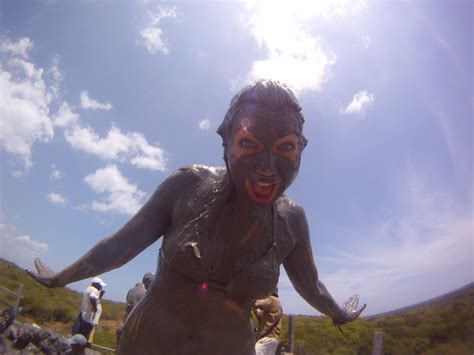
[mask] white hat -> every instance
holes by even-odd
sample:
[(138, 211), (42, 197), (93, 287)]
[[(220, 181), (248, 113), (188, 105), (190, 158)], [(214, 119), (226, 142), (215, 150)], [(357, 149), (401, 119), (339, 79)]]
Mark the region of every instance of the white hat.
[(91, 283), (94, 284), (99, 284), (103, 287), (107, 286), (106, 285), (106, 284), (101, 278), (97, 277), (94, 277), (96, 278), (93, 278)]

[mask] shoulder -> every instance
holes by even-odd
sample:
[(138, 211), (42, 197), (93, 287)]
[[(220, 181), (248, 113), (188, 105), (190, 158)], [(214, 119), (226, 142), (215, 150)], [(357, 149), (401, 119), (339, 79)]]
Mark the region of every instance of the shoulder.
[(305, 221), (306, 219), (305, 213), (303, 208), (299, 205), (291, 198), (287, 196), (283, 195), (283, 196), (279, 198), (276, 202), (276, 208), (278, 217), (285, 220), (289, 222), (294, 222)]
[(171, 174), (162, 182), (159, 185), (148, 201), (148, 207), (153, 207), (155, 204), (172, 206), (180, 199), (188, 199), (193, 194), (197, 187), (202, 186), (204, 181), (208, 184), (219, 179), (220, 177), (225, 175), (225, 168), (215, 168), (202, 165), (191, 165), (180, 168)]
[(201, 197), (208, 196), (209, 193), (218, 188), (226, 173), (226, 169), (221, 167), (211, 167), (203, 165), (191, 165), (180, 168), (174, 175), (173, 179), (177, 181), (179, 180), (179, 183), (173, 186), (180, 187), (173, 190), (179, 191), (179, 196), (176, 201), (182, 200), (183, 203), (189, 204), (191, 199), (197, 196)]
[(190, 219), (195, 217), (203, 207), (209, 200), (210, 196), (213, 196), (213, 191), (219, 188), (226, 174), (226, 169), (221, 167), (210, 167), (203, 165), (191, 165), (180, 168), (174, 175), (174, 178), (180, 181), (179, 184), (170, 185), (170, 190), (175, 191), (174, 196), (172, 212), (172, 221), (179, 224)]
[(276, 297), (272, 295), (271, 297), (270, 295), (270, 297), (272, 301), (272, 306), (278, 309), (281, 308), (281, 303), (278, 297)]
[(204, 181), (214, 180), (218, 180), (222, 179), (225, 174), (226, 169), (222, 167), (211, 167), (203, 165), (195, 164), (182, 167), (173, 173), (167, 178), (163, 184), (170, 185), (177, 185), (180, 187), (185, 187), (197, 182)]
[(207, 178), (209, 177), (218, 179), (224, 176), (227, 168), (221, 167), (212, 167), (200, 164), (194, 164), (192, 165), (185, 166), (177, 170), (175, 175), (183, 177), (198, 179)]
[(129, 290), (126, 297), (128, 301), (137, 297), (138, 296), (140, 297), (146, 293), (146, 290), (143, 284), (141, 283), (137, 283), (133, 288), (129, 289)]
[(99, 295), (99, 290), (92, 286), (90, 286), (86, 288), (84, 292), (90, 297), (92, 297), (97, 298)]
[(141, 289), (139, 288), (144, 287), (142, 283), (136, 283), (136, 285), (128, 290), (128, 293), (131, 293), (138, 289)]
[(300, 241), (306, 241), (309, 237), (309, 228), (304, 209), (291, 198), (286, 196), (283, 196), (278, 199), (276, 204), (277, 216), (277, 222), (280, 227), (281, 233), (280, 231), (281, 236), (279, 242), (281, 245), (281, 253), (279, 254), (280, 260), (284, 260), (299, 242)]

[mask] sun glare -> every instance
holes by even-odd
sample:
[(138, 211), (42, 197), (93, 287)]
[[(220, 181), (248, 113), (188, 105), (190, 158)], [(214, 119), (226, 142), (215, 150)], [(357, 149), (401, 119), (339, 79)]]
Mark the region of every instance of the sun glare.
[(252, 0), (247, 2), (248, 17), (246, 21), (251, 28), (259, 46), (267, 49), (268, 57), (255, 62), (250, 73), (250, 80), (270, 77), (284, 82), (291, 86), (297, 94), (305, 90), (319, 90), (326, 80), (330, 68), (336, 61), (336, 55), (323, 46), (321, 38), (311, 30), (311, 20), (318, 17), (327, 19), (344, 17), (358, 13), (366, 6), (366, 1), (332, 0), (321, 0), (317, 1), (305, 0), (295, 0), (290, 2), (283, 0)]

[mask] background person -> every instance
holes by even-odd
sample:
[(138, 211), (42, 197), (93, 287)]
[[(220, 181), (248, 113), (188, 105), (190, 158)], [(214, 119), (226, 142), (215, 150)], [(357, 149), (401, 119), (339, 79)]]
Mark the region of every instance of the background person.
[(280, 342), (279, 339), (281, 333), (282, 313), (282, 306), (277, 294), (278, 293), (274, 293), (265, 299), (257, 300), (254, 305), (255, 313), (258, 320), (256, 339), (257, 341), (255, 347), (256, 355), (274, 355)]
[[(124, 321), (125, 321), (129, 314), (143, 297), (145, 296), (146, 292), (150, 285), (153, 280), (155, 274), (152, 272), (148, 272), (143, 275), (142, 283), (138, 283), (132, 288), (127, 292), (126, 301), (126, 305)], [(116, 331), (116, 338), (117, 348), (120, 341), (120, 339), (123, 329), (124, 324), (125, 323), (121, 323), (118, 327)]]
[(71, 337), (70, 341), (70, 345), (71, 351), (66, 353), (68, 355), (74, 355), (85, 354), (86, 352), (87, 339), (81, 334), (76, 334)]
[(88, 286), (83, 292), (83, 297), (81, 306), (81, 310), (73, 325), (72, 334), (82, 334), (91, 344), (94, 334), (93, 329), (96, 328), (99, 322), (102, 311), (101, 300), (105, 292), (103, 289), (107, 284), (100, 278), (96, 277), (91, 280), (91, 286)]
[(152, 272), (148, 272), (143, 275), (142, 283), (138, 283), (132, 288), (128, 292), (126, 298), (126, 302), (125, 319), (128, 315), (136, 305), (142, 299), (150, 285), (153, 280), (155, 274)]

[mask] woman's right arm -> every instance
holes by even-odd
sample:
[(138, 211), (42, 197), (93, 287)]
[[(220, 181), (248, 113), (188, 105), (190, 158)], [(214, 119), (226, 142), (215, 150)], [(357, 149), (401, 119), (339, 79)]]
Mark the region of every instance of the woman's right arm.
[(27, 270), (28, 274), (46, 287), (60, 287), (79, 280), (94, 276), (119, 267), (125, 264), (161, 237), (171, 225), (173, 207), (183, 189), (189, 188), (197, 177), (187, 169), (181, 169), (166, 179), (157, 189), (147, 202), (122, 228), (112, 235), (101, 240), (79, 259), (61, 271), (56, 273), (38, 259), (34, 259), (38, 273)]

